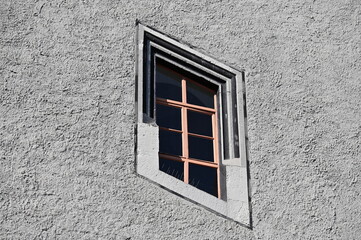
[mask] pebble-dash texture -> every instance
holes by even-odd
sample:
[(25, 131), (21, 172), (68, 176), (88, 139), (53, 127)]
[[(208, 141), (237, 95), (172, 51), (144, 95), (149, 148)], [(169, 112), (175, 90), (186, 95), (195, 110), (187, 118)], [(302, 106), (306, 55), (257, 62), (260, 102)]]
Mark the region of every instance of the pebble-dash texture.
[[(119, 1), (112, 0), (98, 1), (56, 0), (52, 1), (2, 0), (0, 10), (0, 239), (360, 239), (361, 231), (361, 115), (361, 2), (357, 0), (331, 0), (257, 1), (233, 0), (163, 1), (159, 0)], [(136, 19), (190, 44), (197, 49), (231, 65), (246, 70), (249, 144), (253, 229), (249, 229), (211, 213), (150, 183), (134, 174), (135, 78), (135, 23)]]

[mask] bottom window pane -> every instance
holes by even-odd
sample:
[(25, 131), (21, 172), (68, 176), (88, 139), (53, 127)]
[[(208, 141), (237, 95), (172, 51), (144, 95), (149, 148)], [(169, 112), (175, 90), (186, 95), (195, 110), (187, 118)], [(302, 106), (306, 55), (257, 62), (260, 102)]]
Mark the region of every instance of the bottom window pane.
[(183, 181), (184, 177), (184, 164), (185, 163), (181, 162), (159, 158), (159, 169), (164, 172), (174, 177)]
[(217, 173), (217, 169), (189, 163), (189, 184), (190, 184), (197, 188), (217, 197), (218, 195)]

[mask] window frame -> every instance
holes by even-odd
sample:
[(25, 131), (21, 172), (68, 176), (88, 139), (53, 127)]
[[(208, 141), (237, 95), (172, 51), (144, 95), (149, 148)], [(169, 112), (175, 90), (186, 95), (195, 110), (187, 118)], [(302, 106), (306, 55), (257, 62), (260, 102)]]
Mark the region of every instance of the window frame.
[[(228, 66), (188, 46), (145, 25), (137, 23), (136, 72), (136, 99), (135, 104), (137, 115), (135, 151), (135, 170), (137, 174), (169, 191), (190, 201), (198, 204), (219, 215), (248, 227), (252, 229), (247, 150), (246, 102), (244, 72)], [(155, 65), (158, 60), (165, 62), (173, 66), (177, 72), (190, 74), (201, 80), (218, 86), (217, 99), (218, 103), (217, 110), (219, 114), (217, 118), (218, 124), (219, 163), (220, 199), (207, 193), (181, 181), (159, 170), (158, 150), (159, 146), (159, 128), (155, 122), (155, 114), (156, 98), (154, 93), (155, 85)]]
[[(221, 199), (220, 174), (219, 153), (218, 130), (217, 91), (209, 88), (165, 66), (156, 63), (156, 68), (159, 67), (165, 69), (175, 75), (179, 76), (181, 80), (181, 93), (182, 99), (179, 101), (161, 98), (155, 94), (156, 100), (156, 105), (160, 105), (178, 108), (181, 110), (181, 130), (163, 127), (159, 126), (159, 130), (181, 133), (182, 135), (182, 156), (176, 156), (169, 154), (159, 152), (159, 158), (181, 162), (184, 164), (184, 170), (183, 181), (187, 184), (189, 184), (189, 164), (193, 164), (205, 167), (215, 168), (217, 172), (217, 197)], [(190, 157), (189, 152), (189, 136), (212, 140), (213, 150), (213, 162), (205, 160)], [(211, 116), (212, 128), (212, 136), (208, 136), (200, 134), (191, 133), (188, 128), (188, 111), (199, 112)], [(195, 84), (209, 92), (211, 92), (213, 96), (213, 108), (188, 103), (187, 94), (187, 87), (188, 82)]]

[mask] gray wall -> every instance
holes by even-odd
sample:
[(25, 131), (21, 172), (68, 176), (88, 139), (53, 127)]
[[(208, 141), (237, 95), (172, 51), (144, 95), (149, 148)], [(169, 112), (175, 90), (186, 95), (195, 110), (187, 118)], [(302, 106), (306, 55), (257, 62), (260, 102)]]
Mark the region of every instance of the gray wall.
[[(51, 1), (1, 1), (0, 15), (0, 239), (265, 239), (358, 239), (361, 233), (360, 93), (361, 89), (361, 2), (357, 0), (273, 1), (260, 0), (196, 1)], [(150, 183), (134, 174), (134, 135), (135, 113), (134, 107), (135, 23), (136, 18), (161, 31), (191, 44), (197, 49), (231, 65), (246, 70), (250, 165), (253, 229), (249, 229), (211, 213)]]

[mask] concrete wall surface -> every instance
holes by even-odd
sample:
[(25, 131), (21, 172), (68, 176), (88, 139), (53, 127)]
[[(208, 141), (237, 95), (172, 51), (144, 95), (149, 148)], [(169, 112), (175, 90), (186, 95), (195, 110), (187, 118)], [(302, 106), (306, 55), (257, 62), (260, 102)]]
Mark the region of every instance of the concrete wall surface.
[[(249, 0), (145, 1), (109, 0), (99, 1), (77, 0), (31, 1), (2, 0), (0, 10), (0, 239), (278, 239), (361, 239), (361, 156), (360, 151), (361, 115), (361, 0), (301, 0), (283, 1)], [(135, 79), (135, 25), (136, 19), (163, 32), (192, 45), (196, 49), (232, 66), (246, 70), (250, 176), (253, 229), (248, 228), (223, 218), (154, 185), (134, 173)]]

